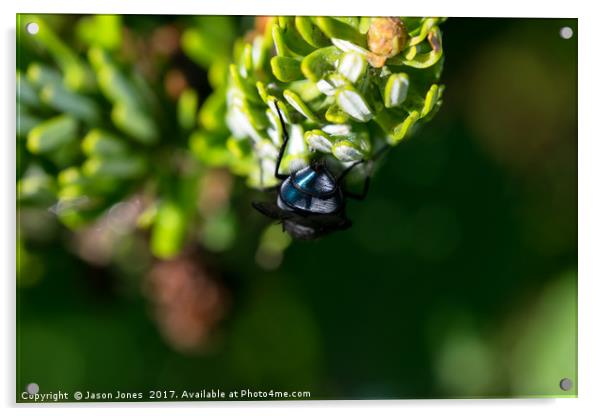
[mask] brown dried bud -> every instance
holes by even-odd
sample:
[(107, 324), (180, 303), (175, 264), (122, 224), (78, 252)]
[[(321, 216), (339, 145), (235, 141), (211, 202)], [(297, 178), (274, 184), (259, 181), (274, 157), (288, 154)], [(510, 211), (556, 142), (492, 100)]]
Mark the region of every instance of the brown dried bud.
[(160, 330), (166, 340), (177, 350), (187, 353), (203, 352), (204, 348), (208, 346), (211, 336), (219, 322), (223, 319), (227, 308), (228, 298), (226, 290), (210, 272), (198, 261), (197, 256), (190, 254), (184, 254), (172, 260), (158, 262), (147, 276), (146, 285), (146, 293), (152, 301), (157, 322)]
[(408, 33), (401, 19), (394, 17), (381, 17), (373, 19), (367, 34), (367, 38), (369, 50), (379, 57), (375, 57), (370, 61), (374, 61), (373, 65), (378, 67), (384, 65), (385, 60), (396, 55), (401, 52), (406, 45), (408, 38)]
[(184, 74), (180, 70), (176, 69), (170, 69), (165, 75), (164, 82), (164, 86), (168, 96), (176, 101), (181, 94), (188, 86), (188, 82)]

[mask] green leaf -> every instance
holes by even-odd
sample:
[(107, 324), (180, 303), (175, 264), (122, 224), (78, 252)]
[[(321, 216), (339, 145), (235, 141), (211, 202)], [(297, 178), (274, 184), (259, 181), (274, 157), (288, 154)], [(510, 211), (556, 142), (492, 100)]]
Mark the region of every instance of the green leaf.
[(231, 64), (229, 68), (230, 78), (234, 85), (243, 95), (244, 99), (257, 103), (261, 103), (261, 98), (258, 93), (254, 81), (252, 85), (247, 79), (243, 77), (237, 68), (235, 64)]
[(428, 41), (430, 47), (428, 52), (421, 52), (424, 42), (418, 45), (409, 47), (406, 51), (399, 55), (388, 60), (388, 62), (395, 65), (400, 64), (406, 65), (415, 68), (421, 69), (430, 67), (436, 64), (440, 60), (443, 55), (443, 49), (440, 29), (436, 26), (428, 33)]
[(290, 49), (286, 42), (283, 32), (282, 28), (275, 23), (272, 27), (272, 34), (276, 55), (280, 57), (299, 57), (300, 55)]
[(295, 17), (291, 16), (280, 16), (278, 19), (278, 25), (284, 41), (289, 49), (294, 53), (299, 55), (304, 56), (312, 52), (315, 48), (304, 40), (302, 36), (297, 31), (295, 24)]
[(419, 118), (419, 113), (416, 111), (414, 111), (408, 115), (404, 120), (404, 121), (395, 127), (390, 135), (393, 143), (397, 143), (406, 137), (406, 136)]
[(341, 124), (347, 122), (349, 118), (348, 114), (341, 109), (337, 104), (332, 104), (327, 110), (325, 114), (326, 121), (333, 123)]
[(138, 110), (137, 108), (130, 106), (124, 103), (117, 103), (113, 108), (111, 115), (114, 124), (122, 131), (140, 143), (147, 145), (155, 144), (158, 140), (158, 132), (154, 120)]
[(295, 16), (295, 25), (301, 37), (310, 45), (316, 48), (326, 47), (330, 45), (328, 38), (324, 34), (312, 21), (311, 17), (301, 16)]
[(308, 55), (302, 60), (301, 67), (302, 72), (305, 77), (313, 82), (317, 82), (325, 77), (327, 73), (335, 69), (335, 64), (341, 55), (340, 50), (333, 46), (330, 47), (322, 48), (315, 51)]
[(196, 117), (198, 105), (198, 96), (195, 90), (189, 88), (182, 92), (178, 100), (177, 107), (177, 114), (180, 127), (185, 130), (190, 130), (194, 128), (196, 123)]
[(104, 95), (108, 99), (113, 103), (122, 103), (129, 107), (140, 107), (139, 93), (132, 80), (128, 78), (117, 69), (111, 65), (104, 65), (97, 71), (97, 77), (100, 88)]
[(313, 21), (328, 37), (345, 40), (349, 41), (361, 47), (366, 48), (366, 37), (360, 33), (357, 29), (352, 26), (331, 17), (315, 17)]
[(103, 156), (107, 157), (114, 156), (118, 156), (126, 154), (128, 150), (127, 144), (121, 139), (105, 131), (98, 129), (93, 129), (86, 135), (82, 141), (82, 152), (88, 156)]
[(222, 90), (216, 90), (207, 97), (200, 110), (198, 119), (200, 125), (209, 130), (224, 130), (226, 126), (223, 115), (226, 111), (226, 93)]
[(61, 115), (43, 122), (31, 130), (28, 135), (27, 142), (27, 147), (30, 152), (37, 154), (45, 154), (60, 148), (70, 143), (75, 141), (78, 128), (78, 123), (73, 117), (66, 115)]
[(76, 32), (77, 36), (81, 41), (90, 46), (97, 46), (109, 50), (116, 50), (122, 45), (122, 16), (117, 14), (109, 15), (96, 15), (82, 18), (78, 23), (76, 27)]
[(96, 103), (91, 99), (85, 96), (68, 90), (59, 84), (51, 84), (43, 87), (40, 93), (40, 97), (43, 102), (57, 111), (67, 113), (83, 121), (93, 124), (98, 123), (100, 119), (100, 110)]
[(366, 34), (369, 30), (370, 27), (372, 23), (373, 17), (361, 17), (359, 22), (358, 31), (362, 34)]
[(287, 57), (281, 56), (276, 56), (271, 59), (271, 65), (272, 71), (275, 77), (279, 80), (283, 82), (289, 82), (301, 79), (303, 78), (303, 74), (301, 71), (301, 65), (300, 61), (294, 58)]
[(359, 17), (349, 16), (333, 16), (332, 19), (339, 21), (348, 25), (359, 31), (360, 22), (360, 18)]
[(114, 156), (110, 158), (103, 158), (95, 156), (88, 159), (82, 166), (82, 172), (89, 177), (110, 177), (120, 179), (132, 179), (140, 177), (146, 172), (147, 168), (146, 160), (143, 157), (135, 155), (126, 155), (122, 156)]
[(228, 16), (199, 16), (197, 19), (198, 23), (196, 27), (190, 28), (184, 31), (180, 40), (182, 49), (186, 55), (203, 67), (208, 68), (217, 60), (223, 60), (229, 57), (233, 42), (234, 25), (232, 17)]
[(172, 258), (180, 252), (186, 237), (187, 225), (187, 219), (183, 207), (175, 201), (171, 200), (165, 200), (160, 205), (152, 229), (150, 245), (152, 253), (159, 258), (166, 259)]
[(311, 110), (300, 98), (297, 94), (289, 90), (285, 90), (283, 94), (284, 97), (292, 107), (300, 113), (309, 120), (313, 122), (319, 122), (319, 119)]

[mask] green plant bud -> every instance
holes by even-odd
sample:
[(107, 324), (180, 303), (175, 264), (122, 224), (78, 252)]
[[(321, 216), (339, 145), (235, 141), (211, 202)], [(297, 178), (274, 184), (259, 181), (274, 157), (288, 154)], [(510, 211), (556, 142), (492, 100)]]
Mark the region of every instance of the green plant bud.
[(354, 140), (351, 138), (347, 139), (342, 139), (338, 141), (333, 145), (332, 149), (332, 153), (335, 157), (343, 162), (353, 162), (368, 159), (368, 149), (364, 148), (367, 146), (362, 146), (362, 143), (357, 140)]
[(82, 166), (82, 172), (89, 177), (101, 177), (106, 176), (119, 179), (132, 179), (140, 177), (147, 171), (147, 163), (143, 157), (134, 155), (123, 156), (108, 158), (102, 158), (94, 156), (86, 160)]
[(365, 73), (367, 66), (365, 59), (359, 54), (355, 52), (346, 52), (341, 58), (338, 65), (337, 69), (339, 73), (352, 83), (356, 83), (361, 76)]
[(326, 153), (331, 153), (334, 141), (331, 136), (321, 130), (316, 129), (305, 132), (304, 136), (306, 141), (308, 145), (311, 149)]
[(74, 92), (69, 91), (60, 85), (54, 84), (43, 86), (39, 96), (43, 102), (57, 111), (67, 113), (83, 121), (94, 124), (100, 120), (100, 112), (99, 108), (93, 100), (87, 97)]
[(349, 116), (346, 112), (342, 110), (340, 106), (336, 104), (332, 104), (328, 109), (325, 115), (325, 117), (328, 122), (340, 124), (345, 123), (349, 120)]
[(147, 145), (155, 144), (158, 140), (157, 126), (155, 124), (154, 120), (136, 108), (123, 103), (117, 103), (113, 108), (111, 115), (113, 123), (122, 131), (140, 143)]
[(160, 258), (165, 259), (171, 258), (177, 255), (180, 251), (186, 237), (187, 223), (186, 215), (182, 206), (175, 201), (170, 200), (162, 201), (158, 208), (151, 235), (151, 250), (154, 255)]
[(177, 107), (177, 111), (178, 121), (181, 128), (185, 130), (190, 130), (194, 128), (196, 123), (196, 117), (198, 105), (198, 97), (197, 92), (191, 89), (187, 89), (183, 91), (178, 100)]
[(404, 102), (407, 97), (409, 86), (409, 78), (407, 74), (401, 73), (397, 73), (390, 76), (389, 77), (383, 92), (384, 104), (386, 108), (398, 107)]
[(370, 120), (374, 115), (368, 104), (359, 92), (350, 86), (346, 86), (346, 87), (339, 89), (336, 95), (337, 103), (342, 110), (356, 120), (363, 122)]
[(48, 153), (75, 141), (78, 129), (78, 123), (73, 117), (66, 115), (60, 115), (41, 123), (31, 130), (27, 137), (27, 149), (34, 154), (41, 154)]
[(121, 139), (105, 131), (98, 129), (92, 129), (84, 138), (81, 145), (83, 153), (89, 156), (104, 156), (109, 157), (114, 156), (118, 156), (126, 154), (128, 150), (127, 144)]

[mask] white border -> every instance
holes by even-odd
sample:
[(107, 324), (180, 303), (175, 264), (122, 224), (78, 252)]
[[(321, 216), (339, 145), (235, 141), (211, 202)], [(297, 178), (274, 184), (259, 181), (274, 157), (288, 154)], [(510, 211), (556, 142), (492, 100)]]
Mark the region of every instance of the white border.
[(494, 415), (506, 415), (510, 412), (544, 414), (548, 415), (591, 414), (602, 409), (600, 354), (602, 350), (600, 331), (602, 284), (602, 269), (600, 265), (602, 199), (600, 195), (602, 172), (602, 135), (600, 131), (600, 71), (602, 67), (600, 48), (600, 18), (593, 1), (546, 1), (538, 4), (519, 0), (492, 2), (429, 0), (398, 1), (388, 0), (349, 1), (317, 0), (290, 1), (258, 0), (230, 1), (188, 0), (88, 0), (77, 2), (70, 0), (21, 0), (17, 5), (12, 1), (2, 1), (2, 45), (0, 82), (4, 96), (0, 101), (1, 124), (6, 136), (2, 139), (1, 166), (3, 199), (0, 205), (0, 229), (3, 235), (0, 252), (0, 263), (4, 266), (1, 306), (2, 313), (0, 347), (3, 373), (0, 377), (1, 406), (7, 407), (7, 414), (29, 412), (32, 407), (14, 406), (15, 378), (14, 342), (15, 328), (15, 163), (14, 159), (15, 93), (15, 16), (16, 12), (77, 13), (173, 14), (266, 14), (423, 15), (505, 17), (579, 17), (579, 26), (576, 32), (579, 42), (579, 353), (579, 399), (548, 399), (387, 401), (186, 403), (147, 405), (130, 404), (126, 405), (100, 404), (94, 406), (70, 405), (50, 405), (43, 408), (45, 412), (56, 415), (89, 413), (102, 415), (109, 409), (126, 408), (129, 414), (162, 415), (174, 412), (188, 414), (238, 414), (244, 409), (253, 414), (304, 414), (310, 412), (318, 414), (344, 413), (352, 415), (375, 411), (380, 414), (403, 414)]

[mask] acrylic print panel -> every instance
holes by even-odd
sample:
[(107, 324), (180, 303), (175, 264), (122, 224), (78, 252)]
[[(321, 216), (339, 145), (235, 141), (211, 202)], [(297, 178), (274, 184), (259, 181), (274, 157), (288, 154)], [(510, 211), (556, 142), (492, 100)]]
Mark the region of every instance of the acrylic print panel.
[(577, 19), (426, 18), (85, 15), (18, 15), (17, 20), (17, 402), (86, 401), (286, 400), (512, 397), (576, 397), (577, 179)]

